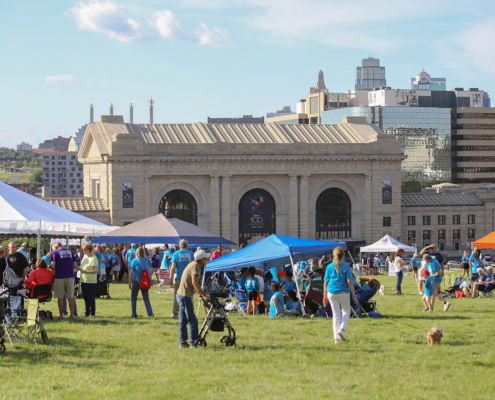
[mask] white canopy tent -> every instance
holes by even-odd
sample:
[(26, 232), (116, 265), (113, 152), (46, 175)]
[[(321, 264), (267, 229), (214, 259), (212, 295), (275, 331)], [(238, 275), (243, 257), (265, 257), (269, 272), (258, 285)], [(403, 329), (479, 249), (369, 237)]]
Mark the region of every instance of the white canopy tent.
[[(362, 247), (360, 249), (360, 260), (361, 258), (361, 253), (385, 253), (387, 252), (395, 254), (400, 248), (406, 252), (416, 252), (417, 248), (403, 244), (399, 242), (395, 239), (388, 235), (385, 235), (382, 239), (368, 246)], [(389, 269), (389, 276), (391, 272)]]
[(36, 236), (38, 240), (37, 245), (37, 254), (40, 254), (40, 241), (42, 236), (82, 237), (85, 236), (97, 237), (118, 228), (106, 225), (99, 222), (62, 208), (47, 202), (34, 196), (28, 194), (0, 181), (0, 234), (4, 237), (25, 237)]

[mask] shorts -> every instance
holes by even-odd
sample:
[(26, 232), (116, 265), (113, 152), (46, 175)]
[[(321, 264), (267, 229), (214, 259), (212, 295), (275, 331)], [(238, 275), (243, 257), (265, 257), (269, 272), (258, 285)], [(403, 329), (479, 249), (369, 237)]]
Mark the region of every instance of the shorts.
[(118, 264), (113, 267), (113, 272), (120, 272), (120, 265)]
[(270, 300), (264, 300), (264, 305), (266, 306), (270, 306)]
[(150, 277), (160, 269), (158, 268), (150, 268)]
[(434, 291), (435, 293), (437, 289), (439, 292), (441, 289), (441, 282), (437, 282), (439, 283), (433, 283)]
[(418, 272), (418, 267), (412, 267), (412, 269), (414, 272)]
[(57, 298), (64, 298), (64, 294), (67, 299), (75, 298), (74, 297), (74, 278), (64, 278), (60, 279), (55, 279), (54, 282), (54, 297)]
[(256, 301), (257, 299), (258, 294), (257, 291), (252, 291), (248, 292), (248, 300), (251, 301)]
[(463, 265), (463, 269), (466, 270), (470, 269), (469, 268), (469, 264), (468, 263), (464, 263)]

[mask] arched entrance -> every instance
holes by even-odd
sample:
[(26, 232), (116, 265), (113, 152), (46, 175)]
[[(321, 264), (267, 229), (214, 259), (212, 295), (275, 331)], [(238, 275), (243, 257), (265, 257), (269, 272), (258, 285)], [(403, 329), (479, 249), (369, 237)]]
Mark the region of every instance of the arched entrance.
[(276, 223), (275, 218), (275, 202), (271, 194), (265, 190), (261, 189), (252, 189), (245, 193), (242, 197), (239, 203), (239, 244), (247, 242), (251, 237), (256, 236), (265, 237), (275, 233), (275, 229)]
[(329, 188), (322, 192), (318, 198), (316, 204), (316, 239), (343, 239), (351, 237), (351, 204), (348, 194), (341, 189), (337, 188)]
[(196, 201), (190, 193), (184, 190), (172, 190), (162, 197), (159, 207), (159, 213), (163, 213), (190, 223), (197, 225), (197, 206)]

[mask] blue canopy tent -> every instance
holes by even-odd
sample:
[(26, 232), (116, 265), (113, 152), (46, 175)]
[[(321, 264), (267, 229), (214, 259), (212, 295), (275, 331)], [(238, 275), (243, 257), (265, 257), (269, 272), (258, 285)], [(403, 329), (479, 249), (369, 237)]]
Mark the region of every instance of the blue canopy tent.
[(248, 267), (253, 266), (257, 268), (265, 270), (284, 265), (288, 263), (292, 263), (323, 255), (332, 252), (334, 248), (340, 246), (346, 251), (347, 247), (345, 243), (323, 241), (297, 238), (278, 235), (273, 234), (264, 239), (237, 251), (209, 262), (206, 266), (204, 271), (227, 271), (238, 270), (243, 267)]
[(205, 247), (208, 245), (217, 247), (219, 244), (226, 245), (232, 245), (234, 243), (198, 226), (164, 214), (157, 214), (115, 230), (99, 237), (93, 240), (94, 243), (174, 243), (178, 244), (180, 240), (184, 239), (191, 243), (198, 243)]
[[(323, 241), (297, 238), (278, 235), (273, 234), (262, 240), (235, 252), (208, 262), (205, 268), (205, 272), (226, 271), (238, 270), (243, 267), (249, 267), (253, 266), (258, 269), (263, 269), (265, 270), (291, 263), (294, 273), (296, 268), (293, 263), (329, 253), (339, 246), (345, 250), (347, 247), (345, 243)], [(296, 278), (297, 293), (304, 315), (305, 313), (301, 300), (298, 283)]]

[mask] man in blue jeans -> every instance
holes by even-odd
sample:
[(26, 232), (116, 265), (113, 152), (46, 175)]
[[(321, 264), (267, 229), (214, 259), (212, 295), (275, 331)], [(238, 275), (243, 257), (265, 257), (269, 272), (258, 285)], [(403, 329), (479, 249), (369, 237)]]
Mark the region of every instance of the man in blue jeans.
[(189, 347), (187, 342), (188, 338), (187, 329), (187, 324), (189, 324), (190, 338), (190, 347), (194, 347), (198, 337), (198, 322), (194, 311), (193, 300), (194, 289), (206, 301), (211, 301), (211, 298), (203, 291), (199, 282), (199, 278), (201, 274), (201, 270), (207, 265), (209, 254), (201, 250), (193, 255), (195, 260), (189, 263), (182, 274), (176, 297), (179, 307), (179, 328), (180, 348), (185, 348)]

